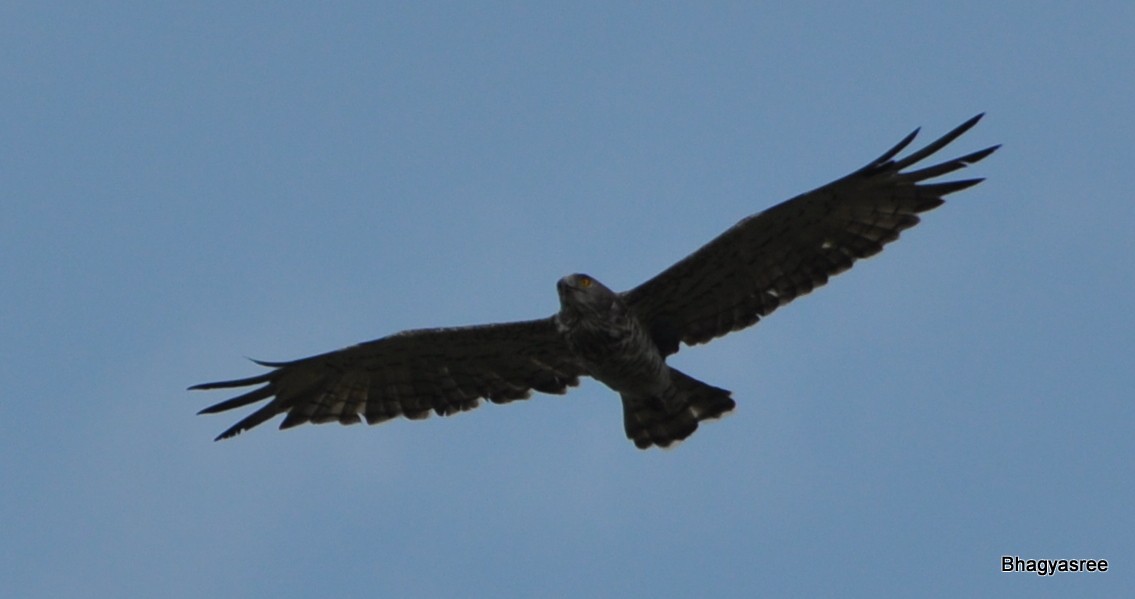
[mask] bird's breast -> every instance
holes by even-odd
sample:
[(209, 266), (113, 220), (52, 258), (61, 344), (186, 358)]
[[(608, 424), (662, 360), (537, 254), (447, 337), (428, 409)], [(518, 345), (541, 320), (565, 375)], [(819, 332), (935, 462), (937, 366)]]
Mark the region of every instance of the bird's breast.
[(570, 349), (585, 366), (589, 375), (617, 391), (633, 395), (651, 394), (669, 385), (668, 369), (663, 357), (645, 330), (637, 320), (629, 316), (621, 316), (616, 318), (597, 320), (580, 319), (564, 330), (565, 338)]

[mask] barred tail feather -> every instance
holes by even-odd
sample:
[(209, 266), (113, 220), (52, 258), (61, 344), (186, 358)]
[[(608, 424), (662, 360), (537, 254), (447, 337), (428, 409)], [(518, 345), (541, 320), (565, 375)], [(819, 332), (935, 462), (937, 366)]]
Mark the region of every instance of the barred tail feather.
[(700, 421), (719, 418), (736, 407), (729, 391), (712, 386), (692, 378), (675, 369), (670, 370), (672, 386), (665, 397), (639, 398), (622, 395), (626, 436), (640, 449), (646, 449), (654, 445), (666, 448), (690, 436), (697, 428)]

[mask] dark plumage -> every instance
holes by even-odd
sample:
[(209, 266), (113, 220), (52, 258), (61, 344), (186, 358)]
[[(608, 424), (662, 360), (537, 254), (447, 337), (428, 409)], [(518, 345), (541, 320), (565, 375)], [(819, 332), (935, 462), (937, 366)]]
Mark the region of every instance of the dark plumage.
[(468, 327), (415, 330), (292, 362), (257, 362), (274, 370), (251, 378), (196, 385), (191, 390), (259, 386), (247, 393), (201, 410), (201, 414), (219, 412), (268, 399), (267, 403), (217, 437), (231, 437), (283, 413), (282, 429), (307, 422), (376, 423), (401, 415), (415, 420), (433, 412), (444, 416), (476, 407), (482, 397), (498, 404), (528, 397), (531, 390), (561, 395), (583, 375), (591, 376), (621, 394), (626, 435), (639, 447), (668, 446), (693, 434), (700, 421), (719, 417), (736, 406), (728, 391), (705, 384), (668, 366), (664, 360), (683, 344), (695, 345), (748, 326), (852, 266), (855, 260), (873, 255), (919, 221), (918, 214), (940, 206), (945, 195), (971, 187), (982, 179), (927, 183), (983, 159), (996, 150), (995, 146), (917, 170), (902, 172), (946, 146), (978, 122), (980, 114), (923, 148), (902, 159), (894, 159), (915, 137), (917, 130), (883, 155), (852, 174), (746, 218), (692, 254), (634, 289), (617, 294), (588, 275), (567, 275), (556, 284), (562, 307), (557, 315), (539, 320)]

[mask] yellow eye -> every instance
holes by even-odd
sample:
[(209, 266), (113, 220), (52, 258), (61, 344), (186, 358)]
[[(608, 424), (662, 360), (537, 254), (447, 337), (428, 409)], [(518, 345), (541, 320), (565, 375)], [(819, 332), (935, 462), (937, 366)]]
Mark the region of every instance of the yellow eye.
[(585, 289), (591, 287), (594, 281), (589, 277), (585, 276), (580, 276), (578, 279), (578, 283), (579, 287)]

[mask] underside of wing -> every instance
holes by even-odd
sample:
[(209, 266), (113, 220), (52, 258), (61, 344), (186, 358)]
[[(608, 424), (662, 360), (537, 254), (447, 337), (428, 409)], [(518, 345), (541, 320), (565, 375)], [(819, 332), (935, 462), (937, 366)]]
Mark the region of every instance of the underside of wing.
[(264, 405), (217, 437), (219, 441), (259, 425), (279, 414), (287, 414), (279, 427), (285, 429), (307, 422), (378, 423), (401, 415), (414, 420), (428, 416), (430, 412), (447, 415), (477, 407), (483, 398), (499, 404), (528, 397), (532, 390), (560, 395), (577, 383), (582, 371), (564, 345), (551, 318), (531, 321), (468, 327), (409, 331), (332, 352), (290, 362), (256, 362), (273, 370), (254, 377), (197, 385), (190, 389), (214, 389), (258, 386), (246, 393), (201, 410), (202, 414), (220, 412), (267, 400)]
[(944, 196), (978, 184), (982, 179), (927, 182), (982, 160), (998, 148), (994, 146), (937, 164), (903, 172), (946, 146), (975, 125), (982, 115), (978, 115), (921, 149), (901, 159), (894, 158), (916, 137), (917, 129), (883, 155), (852, 174), (746, 218), (703, 247), (650, 280), (624, 294), (625, 301), (650, 328), (654, 340), (666, 355), (678, 351), (680, 343), (698, 344), (751, 325), (781, 306), (825, 283), (832, 276), (849, 269), (856, 260), (874, 255), (920, 221), (918, 214), (942, 205)]

